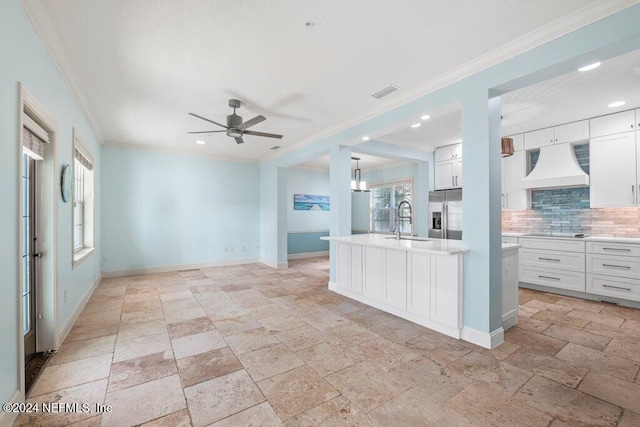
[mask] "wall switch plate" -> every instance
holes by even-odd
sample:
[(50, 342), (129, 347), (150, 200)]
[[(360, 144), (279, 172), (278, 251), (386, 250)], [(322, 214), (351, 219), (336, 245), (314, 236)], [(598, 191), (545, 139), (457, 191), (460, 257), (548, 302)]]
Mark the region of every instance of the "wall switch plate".
[(229, 252), (229, 248), (228, 247), (224, 247), (224, 252), (227, 253)]
[(246, 247), (245, 246), (241, 246), (240, 251), (242, 252), (246, 251)]
[(234, 247), (232, 246), (229, 247), (229, 252), (234, 252)]
[(103, 261), (107, 261), (107, 256), (105, 255), (103, 255), (102, 259)]

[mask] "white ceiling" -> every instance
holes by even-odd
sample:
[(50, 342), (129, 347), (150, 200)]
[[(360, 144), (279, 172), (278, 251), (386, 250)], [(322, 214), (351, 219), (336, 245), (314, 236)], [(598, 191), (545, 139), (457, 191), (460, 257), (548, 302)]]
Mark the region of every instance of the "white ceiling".
[[(502, 124), (503, 135), (509, 135), (543, 128), (640, 107), (640, 50), (601, 62), (601, 66), (593, 70), (585, 72), (576, 71), (506, 94), (502, 98), (503, 119)], [(627, 101), (625, 105), (614, 109), (608, 108), (608, 104), (619, 100)]]
[[(104, 142), (130, 144), (255, 160), (266, 157), (272, 145), (289, 147), (388, 107), (425, 84), (473, 60), (591, 4), (594, 0), (486, 0), (479, 2), (461, 0), (349, 1), (275, 0), (269, 1), (249, 0), (241, 2), (205, 0), (22, 0), (49, 48)], [(234, 96), (247, 104), (238, 112), (246, 119), (262, 113), (269, 119), (253, 129), (286, 135), (281, 141), (247, 136), (241, 147), (222, 133), (203, 138), (208, 144), (200, 147), (186, 131), (216, 129), (186, 114), (191, 111), (221, 122), (230, 111), (226, 101)], [(379, 102), (369, 95), (392, 82), (401, 90)], [(306, 21), (316, 24), (306, 28)]]
[[(376, 156), (352, 152), (352, 156), (360, 159), (358, 162), (360, 169), (364, 172), (369, 172), (378, 169), (394, 166), (406, 165), (407, 163)], [(297, 165), (299, 167), (323, 171), (329, 171), (330, 159), (329, 155), (324, 155)], [(356, 166), (356, 161), (352, 161), (352, 170), (354, 170)]]

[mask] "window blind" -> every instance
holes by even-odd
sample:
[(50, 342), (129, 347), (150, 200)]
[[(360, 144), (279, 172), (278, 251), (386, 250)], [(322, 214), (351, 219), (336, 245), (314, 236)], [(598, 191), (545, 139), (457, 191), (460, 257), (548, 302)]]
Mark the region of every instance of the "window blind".
[(44, 146), (45, 142), (28, 128), (25, 126), (23, 130), (23, 146), (25, 150), (29, 152), (29, 154), (41, 160), (44, 158)]
[(74, 149), (74, 155), (75, 159), (79, 161), (87, 170), (93, 170), (93, 164), (91, 159), (87, 157), (83, 151), (77, 147), (75, 148)]

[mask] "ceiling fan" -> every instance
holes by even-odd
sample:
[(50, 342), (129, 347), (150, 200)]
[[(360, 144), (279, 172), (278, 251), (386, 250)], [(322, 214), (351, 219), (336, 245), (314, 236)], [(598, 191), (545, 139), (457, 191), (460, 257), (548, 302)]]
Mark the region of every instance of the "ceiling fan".
[(225, 132), (229, 137), (233, 137), (238, 145), (244, 143), (242, 136), (247, 135), (257, 136), (281, 139), (282, 135), (253, 131), (247, 129), (267, 119), (263, 116), (259, 115), (245, 122), (244, 123), (242, 117), (236, 114), (236, 109), (241, 107), (241, 102), (236, 99), (230, 99), (228, 105), (234, 110), (232, 114), (226, 117), (227, 126), (193, 113), (187, 113), (190, 115), (213, 124), (223, 127), (225, 130), (202, 131), (192, 132), (188, 132), (188, 134), (214, 133)]

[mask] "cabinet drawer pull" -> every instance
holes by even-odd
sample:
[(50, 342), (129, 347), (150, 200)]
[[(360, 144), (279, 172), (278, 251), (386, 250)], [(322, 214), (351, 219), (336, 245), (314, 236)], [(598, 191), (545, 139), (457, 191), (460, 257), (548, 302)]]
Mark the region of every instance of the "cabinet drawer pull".
[(538, 277), (540, 278), (554, 280), (558, 280), (559, 282), (560, 278), (548, 276), (539, 275)]
[(560, 262), (560, 259), (544, 258), (546, 257), (540, 257), (537, 259), (547, 261), (551, 261)]
[(631, 288), (628, 288), (615, 286), (604, 284), (603, 283), (602, 287), (607, 288), (622, 290), (631, 291)]
[(631, 267), (629, 266), (623, 266), (607, 264), (602, 264), (603, 267), (613, 268), (626, 269), (631, 269)]
[(630, 252), (631, 250), (632, 249), (624, 248), (610, 248), (604, 247), (603, 250), (615, 251), (619, 251)]

